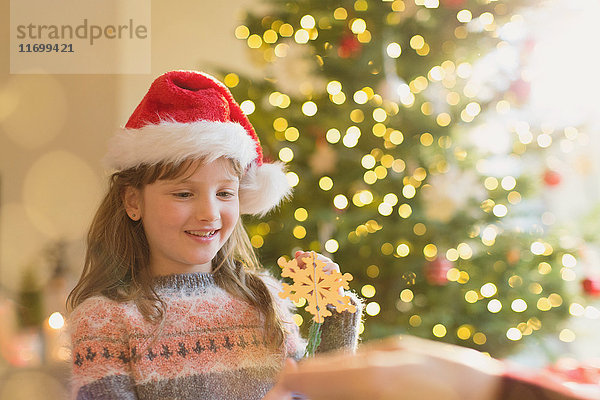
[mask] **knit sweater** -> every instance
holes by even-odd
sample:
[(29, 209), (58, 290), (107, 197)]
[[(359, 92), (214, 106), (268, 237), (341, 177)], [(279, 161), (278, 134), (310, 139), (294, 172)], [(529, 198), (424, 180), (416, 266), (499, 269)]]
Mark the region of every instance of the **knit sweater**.
[[(217, 285), (211, 273), (193, 273), (160, 277), (155, 282), (155, 290), (166, 304), (166, 321), (157, 339), (153, 341), (156, 326), (146, 321), (133, 302), (117, 302), (101, 296), (86, 299), (74, 310), (69, 319), (72, 338), (73, 369), (72, 378), (72, 397), (77, 400), (96, 399), (260, 399), (271, 389), (286, 357), (300, 358), (306, 345), (291, 317), (290, 302), (281, 300), (277, 294), (281, 287), (278, 281), (270, 277), (263, 277), (276, 302), (279, 315), (288, 331), (281, 349), (277, 350), (267, 344), (260, 314), (251, 305), (229, 294)], [(353, 352), (357, 344), (362, 304), (354, 294), (348, 293), (358, 307), (357, 313), (335, 313), (324, 321), (320, 352), (343, 348)]]

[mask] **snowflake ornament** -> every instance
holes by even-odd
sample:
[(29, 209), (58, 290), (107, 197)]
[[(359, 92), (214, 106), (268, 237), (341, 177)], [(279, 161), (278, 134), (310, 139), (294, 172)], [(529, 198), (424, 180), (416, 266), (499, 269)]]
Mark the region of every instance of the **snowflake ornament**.
[(278, 294), (282, 298), (289, 297), (292, 301), (297, 302), (303, 297), (309, 305), (304, 308), (313, 315), (314, 322), (321, 324), (325, 317), (332, 315), (326, 305), (335, 306), (337, 312), (348, 311), (352, 313), (356, 312), (356, 306), (352, 304), (349, 296), (340, 295), (340, 288), (349, 289), (348, 281), (353, 279), (352, 275), (348, 273), (342, 274), (338, 272), (326, 272), (322, 269), (326, 265), (323, 261), (316, 259), (315, 253), (311, 251), (311, 257), (302, 258), (306, 265), (300, 267), (295, 258), (287, 262), (284, 257), (279, 257), (278, 264), (282, 269), (281, 276), (292, 278), (293, 285), (282, 283), (283, 291)]

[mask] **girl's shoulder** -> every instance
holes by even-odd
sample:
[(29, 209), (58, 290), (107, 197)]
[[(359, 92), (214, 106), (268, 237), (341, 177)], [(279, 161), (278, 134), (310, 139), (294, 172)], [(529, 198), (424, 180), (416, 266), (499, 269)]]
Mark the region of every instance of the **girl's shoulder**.
[(100, 295), (87, 298), (72, 311), (68, 318), (69, 324), (73, 334), (77, 332), (75, 331), (82, 329), (86, 330), (95, 326), (109, 324), (114, 327), (125, 323), (132, 310), (131, 304), (127, 302), (119, 302)]
[(269, 270), (265, 269), (262, 269), (258, 271), (257, 270), (256, 274), (265, 284), (269, 290), (274, 291), (274, 290), (278, 290), (280, 291), (282, 287), (282, 281), (275, 277)]
[(77, 306), (73, 311), (71, 315), (73, 317), (80, 316), (78, 315), (98, 312), (117, 312), (125, 307), (127, 303), (119, 302), (102, 295), (96, 295), (90, 297), (86, 299)]
[(268, 270), (262, 269), (256, 273), (263, 282), (269, 291), (276, 305), (281, 309), (288, 311), (288, 312), (295, 308), (292, 302), (289, 298), (283, 298), (279, 295), (283, 290), (282, 284), (283, 282), (282, 280), (276, 277)]

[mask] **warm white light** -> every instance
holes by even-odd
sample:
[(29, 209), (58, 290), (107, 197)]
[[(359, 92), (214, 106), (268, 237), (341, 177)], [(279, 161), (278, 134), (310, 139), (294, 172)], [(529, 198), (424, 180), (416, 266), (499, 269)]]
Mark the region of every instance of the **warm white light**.
[(358, 104), (364, 104), (368, 101), (368, 97), (367, 93), (362, 90), (358, 90), (360, 91), (355, 92), (353, 96), (354, 101)]
[(392, 42), (387, 46), (386, 51), (389, 57), (394, 58), (398, 58), (401, 54), (401, 47), (398, 43), (394, 42)]
[(504, 190), (511, 190), (515, 188), (516, 184), (516, 180), (514, 177), (510, 176), (507, 176), (503, 178), (501, 182), (501, 185)]
[(279, 158), (284, 162), (288, 162), (292, 160), (294, 156), (294, 155), (293, 151), (289, 148), (287, 147), (283, 147), (279, 152)]
[(303, 27), (301, 28), (310, 29), (315, 27), (315, 20), (313, 16), (309, 15), (306, 15), (301, 18), (300, 25)]
[(439, 6), (439, 0), (424, 0), (424, 4), (423, 5), (427, 8), (438, 8)]
[(519, 330), (519, 329), (513, 327), (508, 330), (506, 334), (507, 338), (514, 341), (520, 340), (522, 338), (522, 334)]
[(462, 10), (457, 13), (457, 19), (459, 22), (466, 23), (471, 21), (472, 17), (472, 13), (468, 10), (464, 9), (466, 10)]
[(327, 88), (327, 92), (331, 95), (335, 95), (341, 92), (342, 88), (342, 86), (340, 82), (338, 81), (332, 81), (328, 83)]
[(365, 285), (361, 288), (361, 293), (364, 297), (371, 298), (376, 294), (376, 290), (374, 286), (369, 284)]
[(359, 34), (365, 32), (366, 28), (366, 23), (363, 19), (359, 18), (358, 18), (353, 21), (351, 25), (351, 29), (354, 34)]
[(569, 329), (566, 328), (560, 331), (559, 338), (561, 341), (569, 343), (574, 341), (576, 337), (575, 333)]
[(530, 249), (532, 253), (536, 255), (540, 255), (544, 253), (545, 249), (545, 245), (541, 242), (537, 242), (537, 241), (532, 243)]
[(516, 312), (522, 312), (526, 310), (527, 309), (527, 305), (525, 301), (522, 299), (515, 299), (511, 304), (511, 309)]
[(339, 248), (339, 243), (334, 239), (329, 239), (325, 244), (325, 248), (329, 253), (333, 253), (337, 251)]
[(385, 203), (386, 203), (392, 206), (396, 205), (398, 202), (398, 198), (396, 194), (392, 193), (389, 193), (385, 195), (383, 199)]
[(335, 196), (333, 202), (335, 207), (341, 210), (342, 209), (344, 209), (349, 205), (347, 197), (341, 194), (339, 194)]
[(376, 302), (372, 302), (368, 303), (365, 309), (366, 313), (371, 316), (374, 316), (380, 313), (380, 307), (378, 303)]
[(490, 282), (485, 284), (481, 287), (480, 292), (484, 297), (490, 297), (496, 294), (497, 292), (497, 288), (494, 284)]
[(306, 101), (302, 106), (302, 111), (305, 115), (310, 116), (314, 116), (317, 112), (317, 106), (314, 102), (310, 101)]
[(240, 105), (240, 107), (244, 114), (248, 115), (252, 114), (255, 110), (255, 103), (250, 100), (244, 100)]
[(494, 215), (498, 217), (503, 217), (507, 215), (508, 210), (506, 206), (501, 204), (498, 204), (494, 206), (492, 210)]
[(63, 328), (65, 322), (64, 318), (61, 313), (57, 312), (53, 312), (55, 313), (51, 314), (48, 320), (48, 323), (51, 328), (57, 330)]
[(572, 255), (567, 253), (562, 256), (562, 263), (565, 267), (570, 268), (574, 268), (577, 263), (577, 262), (576, 258)]
[(296, 42), (300, 44), (304, 44), (308, 42), (310, 38), (310, 36), (309, 32), (304, 29), (300, 29), (294, 34), (294, 38)]
[(369, 169), (373, 168), (375, 166), (376, 162), (375, 158), (372, 155), (368, 154), (362, 157), (361, 163), (364, 168)]
[(341, 134), (338, 129), (332, 128), (327, 131), (326, 138), (328, 142), (333, 144), (338, 143), (341, 137)]
[(500, 301), (496, 299), (494, 299), (490, 301), (487, 306), (488, 310), (493, 313), (497, 313), (502, 309), (502, 305)]
[(299, 182), (299, 178), (297, 174), (293, 172), (287, 172), (286, 175), (287, 180), (291, 187), (295, 187)]

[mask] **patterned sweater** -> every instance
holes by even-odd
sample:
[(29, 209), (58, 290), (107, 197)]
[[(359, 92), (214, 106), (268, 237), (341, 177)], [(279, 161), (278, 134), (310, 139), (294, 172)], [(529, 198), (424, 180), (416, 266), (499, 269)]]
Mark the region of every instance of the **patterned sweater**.
[[(263, 277), (277, 302), (280, 315), (290, 333), (285, 338), (285, 348), (277, 351), (267, 345), (259, 313), (247, 303), (232, 296), (216, 285), (211, 273), (194, 273), (159, 277), (155, 283), (155, 290), (167, 305), (166, 322), (157, 340), (152, 341), (155, 326), (147, 322), (132, 302), (120, 303), (101, 296), (88, 298), (74, 310), (69, 319), (72, 338), (73, 370), (72, 379), (72, 398), (79, 400), (92, 399), (261, 399), (272, 387), (286, 357), (298, 358), (303, 354), (305, 343), (291, 317), (290, 305), (277, 296), (281, 284), (271, 277)], [(354, 352), (358, 339), (358, 325), (361, 319), (362, 303), (354, 294), (346, 293), (351, 296), (358, 309), (356, 314), (335, 312), (324, 321), (320, 353), (342, 347)]]

